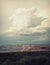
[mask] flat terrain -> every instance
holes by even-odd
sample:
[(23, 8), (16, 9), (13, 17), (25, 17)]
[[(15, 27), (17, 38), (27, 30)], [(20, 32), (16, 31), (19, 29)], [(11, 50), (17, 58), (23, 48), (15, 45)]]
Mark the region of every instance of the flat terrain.
[(35, 51), (33, 52), (16, 52), (4, 53), (0, 53), (0, 65), (50, 65), (50, 51)]

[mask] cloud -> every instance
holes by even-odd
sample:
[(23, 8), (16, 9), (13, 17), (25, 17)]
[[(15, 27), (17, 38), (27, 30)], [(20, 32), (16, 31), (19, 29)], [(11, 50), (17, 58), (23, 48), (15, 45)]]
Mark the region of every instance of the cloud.
[(46, 19), (47, 18), (39, 17), (36, 16), (35, 18), (32, 18), (29, 24), (30, 24), (29, 27), (37, 27), (35, 26), (42, 24), (40, 23)]
[(50, 19), (46, 19), (48, 20), (42, 22), (41, 25), (43, 27), (50, 27)]
[[(28, 9), (24, 8), (17, 8), (13, 14), (11, 14), (13, 15), (9, 17), (10, 23), (8, 28), (5, 32), (5, 33), (10, 34), (12, 33), (12, 35), (18, 34), (22, 34), (20, 33), (25, 34), (31, 34), (37, 32), (44, 32), (46, 31), (39, 26), (41, 25), (42, 21), (43, 21), (47, 18), (41, 17), (43, 16), (38, 17), (37, 14), (35, 14), (37, 10), (36, 8), (32, 8)], [(41, 29), (38, 28), (40, 27)], [(42, 25), (43, 25), (43, 24), (42, 23)]]
[[(47, 33), (47, 37), (48, 36), (47, 32), (48, 34), (48, 30), (45, 28), (49, 28), (50, 26), (50, 20), (47, 20), (49, 19), (42, 17), (44, 16), (36, 16), (39, 14), (36, 14), (37, 10), (36, 8), (32, 8), (28, 9), (24, 8), (17, 8), (13, 14), (9, 17), (9, 21), (7, 22), (8, 23), (4, 22), (5, 25), (3, 25), (3, 29), (5, 29), (0, 33), (2, 34), (3, 32), (4, 35), (13, 36), (21, 35), (22, 36), (27, 36), (25, 35), (29, 36), (33, 36), (32, 35), (35, 37), (37, 37), (40, 41), (40, 39), (43, 40), (42, 38), (44, 37), (46, 39), (45, 37)], [(42, 35), (44, 35), (45, 33), (45, 36)], [(5, 27), (7, 28), (4, 28)], [(35, 35), (36, 36), (34, 36), (34, 35)], [(50, 37), (49, 36), (49, 38), (50, 38)]]

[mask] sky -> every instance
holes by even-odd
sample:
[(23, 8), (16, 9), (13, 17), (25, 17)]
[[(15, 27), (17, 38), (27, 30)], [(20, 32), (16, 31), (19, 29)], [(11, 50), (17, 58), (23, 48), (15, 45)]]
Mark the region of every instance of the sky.
[(50, 44), (49, 40), (50, 42), (50, 0), (0, 0), (0, 5), (1, 3), (0, 10), (0, 45), (11, 44), (39, 44), (37, 43), (42, 44), (46, 43), (46, 41), (48, 41), (47, 44), (49, 42)]

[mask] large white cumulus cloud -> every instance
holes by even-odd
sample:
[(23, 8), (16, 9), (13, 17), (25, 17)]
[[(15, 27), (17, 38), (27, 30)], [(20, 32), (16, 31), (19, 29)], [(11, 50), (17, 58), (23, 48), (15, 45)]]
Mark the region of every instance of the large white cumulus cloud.
[[(4, 33), (8, 35), (13, 35), (24, 34), (28, 34), (41, 33), (46, 33), (47, 31), (48, 30), (44, 27), (50, 27), (50, 19), (49, 21), (46, 17), (40, 16), (39, 17), (37, 13), (36, 15), (37, 9), (36, 8), (32, 8), (28, 9), (24, 8), (17, 8), (14, 12), (9, 18), (8, 24), (5, 24), (6, 27), (7, 25), (6, 29), (4, 29), (2, 33)], [(40, 40), (42, 37), (44, 36), (40, 37)], [(9, 26), (8, 27), (8, 25), (9, 25)], [(3, 25), (3, 27), (4, 27), (4, 26)]]
[[(28, 9), (24, 8), (17, 8), (13, 14), (9, 17), (10, 24), (9, 28), (4, 32), (6, 33), (15, 35), (16, 34), (31, 34), (37, 32), (45, 32), (47, 31), (42, 28), (41, 27), (43, 26), (43, 23), (42, 22), (46, 19), (40, 16), (36, 16), (39, 14), (36, 14), (37, 9), (35, 8), (36, 9), (32, 8)], [(41, 28), (42, 29), (38, 29), (40, 28)]]

